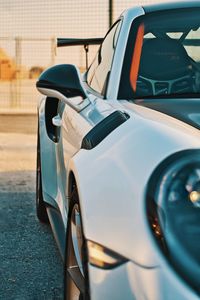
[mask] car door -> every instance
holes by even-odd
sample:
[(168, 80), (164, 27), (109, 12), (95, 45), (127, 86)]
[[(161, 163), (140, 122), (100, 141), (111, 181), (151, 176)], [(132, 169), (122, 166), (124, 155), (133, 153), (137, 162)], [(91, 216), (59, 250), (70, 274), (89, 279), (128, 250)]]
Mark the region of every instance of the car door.
[[(113, 107), (105, 100), (103, 98), (109, 78), (109, 74), (111, 69), (116, 43), (116, 39), (119, 32), (119, 28), (120, 22), (118, 21), (111, 29), (106, 36), (98, 52), (96, 57), (87, 74), (87, 80), (86, 87), (91, 103), (82, 110), (80, 111), (61, 102), (58, 109), (58, 118), (60, 118), (60, 137), (58, 140), (56, 153), (57, 157), (57, 175), (58, 191), (56, 200), (60, 209), (64, 222), (66, 222), (68, 210), (67, 195), (67, 188), (66, 184), (67, 180), (68, 165), (71, 158), (80, 150), (83, 138), (91, 130), (103, 119), (114, 111)], [(86, 99), (80, 104), (83, 105), (84, 101), (89, 101)]]

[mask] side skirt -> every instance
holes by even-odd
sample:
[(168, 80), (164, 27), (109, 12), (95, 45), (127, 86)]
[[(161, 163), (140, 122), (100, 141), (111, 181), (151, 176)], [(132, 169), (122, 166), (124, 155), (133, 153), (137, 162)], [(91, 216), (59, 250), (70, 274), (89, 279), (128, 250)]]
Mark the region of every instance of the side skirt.
[(51, 206), (47, 206), (46, 208), (49, 219), (53, 233), (55, 239), (58, 246), (59, 251), (61, 255), (63, 261), (64, 261), (65, 243), (66, 237), (66, 233), (64, 225), (62, 220), (61, 213), (55, 208)]

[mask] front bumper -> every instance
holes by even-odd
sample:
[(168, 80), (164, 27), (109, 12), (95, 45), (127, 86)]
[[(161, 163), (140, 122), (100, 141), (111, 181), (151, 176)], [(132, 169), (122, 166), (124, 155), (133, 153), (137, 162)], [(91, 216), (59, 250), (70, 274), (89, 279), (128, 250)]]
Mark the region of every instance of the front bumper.
[(144, 268), (137, 265), (130, 261), (111, 270), (105, 270), (89, 265), (89, 275), (91, 300), (130, 300), (136, 299), (143, 300), (169, 300), (173, 299), (180, 300), (196, 300), (200, 298), (195, 292), (172, 271), (168, 270), (168, 268)]

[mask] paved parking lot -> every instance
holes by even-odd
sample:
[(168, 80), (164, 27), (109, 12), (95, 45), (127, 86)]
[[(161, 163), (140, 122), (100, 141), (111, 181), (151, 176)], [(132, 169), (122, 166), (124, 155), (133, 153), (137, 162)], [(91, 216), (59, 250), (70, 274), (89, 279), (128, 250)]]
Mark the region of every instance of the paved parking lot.
[[(25, 133), (21, 133), (20, 130), (9, 129), (13, 133), (0, 132), (0, 229), (0, 299), (11, 300), (26, 300), (30, 299), (37, 300), (45, 300), (62, 299), (62, 287), (63, 283), (62, 272), (63, 272), (62, 263), (50, 229), (48, 225), (40, 224), (35, 215), (35, 166), (36, 156), (35, 152), (36, 144), (36, 137), (34, 128)], [(13, 124), (17, 124), (13, 118), (11, 127), (13, 128)], [(2, 120), (0, 115), (0, 127), (2, 127)]]

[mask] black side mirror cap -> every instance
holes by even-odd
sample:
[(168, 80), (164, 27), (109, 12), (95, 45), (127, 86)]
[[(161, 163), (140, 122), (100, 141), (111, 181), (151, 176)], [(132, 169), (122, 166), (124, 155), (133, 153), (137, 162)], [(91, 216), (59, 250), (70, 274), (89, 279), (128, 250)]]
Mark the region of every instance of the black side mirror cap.
[(47, 69), (40, 75), (39, 79), (36, 84), (36, 88), (37, 87), (39, 91), (43, 93), (45, 91), (42, 89), (54, 90), (64, 95), (65, 97), (70, 98), (81, 96), (84, 100), (87, 96), (83, 87), (82, 86), (79, 72), (75, 66), (70, 64), (62, 64), (60, 65), (56, 65)]

